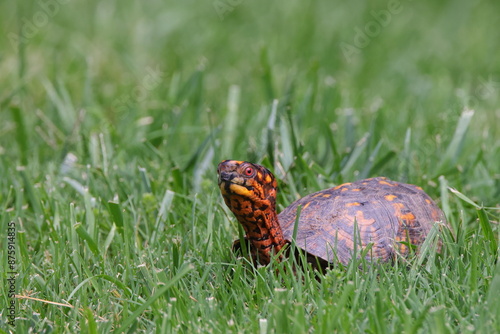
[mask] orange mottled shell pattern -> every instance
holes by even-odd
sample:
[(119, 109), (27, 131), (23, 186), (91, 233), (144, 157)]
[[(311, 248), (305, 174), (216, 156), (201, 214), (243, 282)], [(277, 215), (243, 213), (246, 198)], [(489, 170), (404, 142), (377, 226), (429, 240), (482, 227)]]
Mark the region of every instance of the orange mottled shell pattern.
[[(358, 247), (358, 252), (372, 243), (366, 258), (388, 261), (398, 254), (405, 255), (409, 252), (408, 244), (417, 246), (422, 244), (435, 222), (446, 222), (443, 213), (430, 197), (419, 187), (413, 185), (395, 182), (383, 177), (378, 177), (345, 184), (308, 195), (293, 203), (277, 216), (285, 239), (292, 240), (297, 209), (301, 205), (296, 240), (297, 246), (314, 255), (330, 262), (339, 261), (345, 264), (351, 259), (355, 243)], [(359, 239), (354, 240), (357, 234)]]

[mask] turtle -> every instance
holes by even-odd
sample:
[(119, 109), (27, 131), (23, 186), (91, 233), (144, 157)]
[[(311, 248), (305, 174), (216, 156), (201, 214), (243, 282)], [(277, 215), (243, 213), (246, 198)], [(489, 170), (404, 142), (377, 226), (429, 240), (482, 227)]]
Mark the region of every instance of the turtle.
[[(357, 247), (361, 249), (371, 247), (365, 256), (368, 261), (390, 262), (400, 256), (407, 256), (414, 247), (417, 252), (436, 222), (446, 224), (446, 219), (442, 211), (431, 198), (418, 186), (393, 181), (385, 177), (374, 177), (340, 185), (313, 193), (297, 200), (278, 214), (276, 210), (277, 180), (266, 167), (246, 161), (224, 160), (218, 166), (218, 184), (225, 203), (242, 226), (246, 234), (245, 239), (250, 243), (250, 253), (254, 261), (262, 265), (268, 265), (272, 259), (282, 260), (284, 255), (279, 251), (294, 239), (295, 245), (307, 253), (307, 261), (315, 266), (326, 267), (339, 262), (346, 265), (351, 261)], [(235, 241), (233, 248), (241, 248), (239, 242)]]

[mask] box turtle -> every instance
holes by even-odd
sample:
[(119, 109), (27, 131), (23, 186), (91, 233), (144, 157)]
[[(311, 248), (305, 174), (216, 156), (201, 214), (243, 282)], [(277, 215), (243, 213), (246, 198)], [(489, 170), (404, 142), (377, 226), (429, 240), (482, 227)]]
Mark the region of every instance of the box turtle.
[(259, 165), (244, 161), (226, 160), (218, 165), (218, 182), (224, 201), (242, 225), (246, 233), (246, 238), (250, 243), (253, 260), (263, 264), (268, 264), (272, 256), (292, 240), (298, 207), (301, 207), (295, 243), (300, 248), (306, 251), (309, 263), (318, 262), (322, 267), (337, 261), (346, 264), (350, 261), (355, 243), (356, 234), (356, 244), (363, 249), (371, 244), (371, 248), (366, 256), (368, 260), (379, 260), (385, 263), (399, 255), (408, 255), (410, 245), (418, 246), (422, 244), (435, 222), (446, 222), (443, 213), (430, 197), (418, 186), (396, 182), (383, 177), (372, 178), (344, 184), (308, 195), (294, 202), (278, 215), (276, 209), (277, 182), (272, 173), (267, 169)]

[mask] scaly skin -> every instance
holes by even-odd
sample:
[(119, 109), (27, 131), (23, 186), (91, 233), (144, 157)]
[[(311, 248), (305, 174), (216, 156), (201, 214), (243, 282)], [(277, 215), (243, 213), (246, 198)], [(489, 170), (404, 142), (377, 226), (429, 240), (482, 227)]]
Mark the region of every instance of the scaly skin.
[(274, 177), (268, 170), (261, 166), (242, 161), (226, 160), (219, 164), (218, 170), (219, 180), (219, 187), (226, 204), (234, 214), (244, 228), (247, 238), (258, 252), (260, 264), (269, 264), (272, 252), (277, 253), (287, 243), (283, 236), (276, 211), (276, 195), (277, 183)]

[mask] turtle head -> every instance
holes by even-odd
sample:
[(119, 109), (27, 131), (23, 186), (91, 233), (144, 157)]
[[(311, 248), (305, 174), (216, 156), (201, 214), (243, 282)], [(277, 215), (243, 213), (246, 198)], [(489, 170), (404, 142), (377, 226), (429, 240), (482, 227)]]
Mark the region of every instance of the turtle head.
[(285, 244), (275, 207), (277, 188), (277, 183), (271, 172), (262, 166), (243, 161), (229, 160), (225, 160), (220, 163), (218, 167), (218, 184), (225, 202), (241, 224), (245, 230), (247, 239), (257, 251), (258, 255), (258, 261), (262, 264), (269, 264), (271, 257), (271, 252), (278, 252)]
[(233, 210), (230, 199), (233, 198), (257, 203), (268, 202), (269, 207), (275, 208), (277, 185), (275, 178), (269, 170), (262, 166), (245, 161), (229, 160), (225, 160), (220, 163), (218, 167), (218, 181), (219, 187), (227, 205)]

